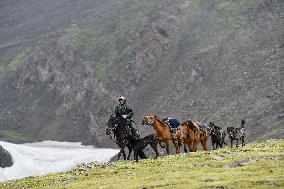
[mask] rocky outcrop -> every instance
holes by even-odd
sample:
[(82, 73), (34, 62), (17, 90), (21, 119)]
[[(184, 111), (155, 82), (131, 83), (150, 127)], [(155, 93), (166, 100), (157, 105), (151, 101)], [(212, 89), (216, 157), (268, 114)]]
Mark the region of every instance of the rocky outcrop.
[(13, 165), (12, 157), (11, 154), (0, 145), (0, 166), (1, 168), (10, 167)]

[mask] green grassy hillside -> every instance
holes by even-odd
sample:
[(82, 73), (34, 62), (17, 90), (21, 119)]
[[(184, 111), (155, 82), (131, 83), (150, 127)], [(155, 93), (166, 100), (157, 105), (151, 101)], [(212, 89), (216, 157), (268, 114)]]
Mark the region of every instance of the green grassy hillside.
[(77, 188), (151, 188), (284, 188), (284, 140), (269, 140), (265, 142), (250, 144), (243, 148), (226, 148), (214, 151), (191, 153), (193, 154), (184, 154), (173, 156), (166, 156), (155, 159), (144, 160), (137, 163), (130, 161), (120, 161), (94, 167), (90, 169), (75, 169), (68, 172), (53, 174), (37, 177), (30, 177), (23, 179), (11, 181), (0, 184), (0, 188)]

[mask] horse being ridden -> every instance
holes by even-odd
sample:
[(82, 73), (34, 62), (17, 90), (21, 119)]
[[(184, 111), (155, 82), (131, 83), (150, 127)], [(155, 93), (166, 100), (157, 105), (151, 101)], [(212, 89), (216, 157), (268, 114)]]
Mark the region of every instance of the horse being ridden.
[[(135, 140), (132, 135), (131, 130), (128, 126), (120, 122), (119, 119), (112, 115), (111, 115), (108, 121), (106, 131), (106, 135), (110, 135), (111, 140), (112, 138), (111, 134), (112, 135), (113, 133), (115, 140), (116, 144), (120, 147), (120, 151), (118, 154), (118, 160), (120, 159), (121, 155), (122, 154), (123, 154), (124, 160), (129, 160), (133, 147), (133, 141), (135, 141)], [(147, 158), (146, 157), (143, 151), (139, 149), (138, 154), (142, 160)], [(127, 147), (129, 151), (127, 158), (126, 159), (125, 147)]]
[(220, 127), (215, 125), (214, 122), (210, 122), (208, 126), (209, 126), (210, 130), (211, 140), (213, 148), (213, 150), (217, 149), (219, 145), (220, 148), (222, 148), (224, 143), (225, 144), (226, 144), (224, 140), (225, 140), (225, 136), (226, 136), (225, 130)]
[(180, 153), (181, 140), (180, 135), (181, 137), (181, 133), (180, 130), (175, 133), (173, 133), (167, 123), (164, 122), (159, 119), (158, 118), (156, 115), (148, 115), (150, 116), (145, 116), (142, 122), (143, 126), (145, 124), (153, 126), (156, 131), (161, 147), (162, 147), (161, 142), (165, 142), (166, 144), (166, 149), (168, 156), (169, 154), (169, 142), (172, 141), (176, 149), (176, 154)]

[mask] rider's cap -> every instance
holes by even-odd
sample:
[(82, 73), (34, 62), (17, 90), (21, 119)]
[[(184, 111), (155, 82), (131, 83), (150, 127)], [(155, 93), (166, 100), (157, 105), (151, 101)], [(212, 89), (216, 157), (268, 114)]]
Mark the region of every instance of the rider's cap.
[(124, 100), (127, 99), (123, 96), (119, 96), (118, 98), (119, 102), (120, 100)]

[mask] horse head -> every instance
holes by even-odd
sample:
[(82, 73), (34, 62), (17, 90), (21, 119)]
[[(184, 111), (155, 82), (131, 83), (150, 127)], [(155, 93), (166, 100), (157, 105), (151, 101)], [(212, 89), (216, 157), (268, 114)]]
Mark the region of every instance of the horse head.
[(111, 140), (112, 138), (111, 134), (115, 135), (113, 136), (115, 137), (119, 135), (119, 136), (123, 138), (127, 138), (131, 136), (131, 130), (129, 126), (124, 121), (120, 120), (114, 116), (112, 115), (111, 115), (108, 121), (106, 131), (106, 135), (110, 135)]
[(214, 122), (210, 122), (208, 125), (209, 129), (210, 128), (216, 127), (215, 126)]
[(235, 131), (234, 127), (228, 127), (227, 130), (228, 135), (229, 133), (229, 137), (233, 137), (235, 132), (234, 129)]
[(115, 116), (111, 115), (107, 123), (106, 134), (107, 135), (111, 136), (110, 137), (111, 140), (112, 138), (112, 134), (113, 134), (115, 138), (115, 134), (119, 125), (119, 124), (118, 120)]
[(147, 115), (149, 116), (145, 116), (142, 121), (142, 125), (146, 125), (145, 124), (149, 125), (153, 125), (156, 120), (157, 120), (157, 116), (155, 115)]

